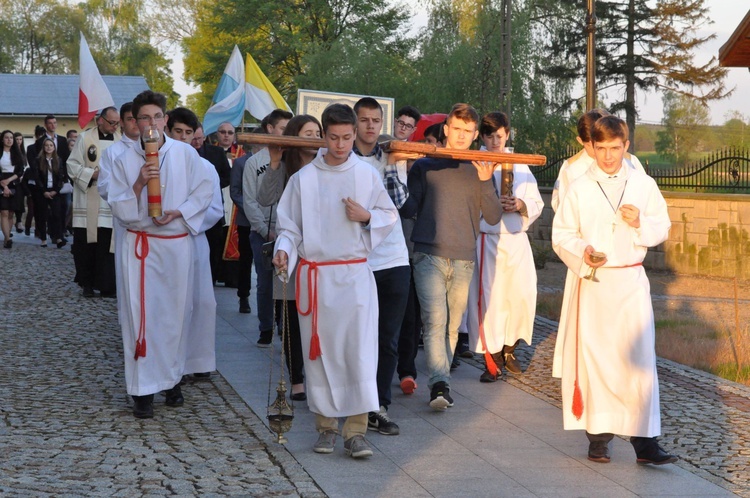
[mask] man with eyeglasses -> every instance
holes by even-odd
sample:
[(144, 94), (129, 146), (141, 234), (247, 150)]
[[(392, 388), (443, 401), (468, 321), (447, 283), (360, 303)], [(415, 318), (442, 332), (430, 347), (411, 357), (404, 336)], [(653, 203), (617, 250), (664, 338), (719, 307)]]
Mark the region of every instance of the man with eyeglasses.
[[(220, 210), (211, 210), (216, 184), (214, 173), (204, 165), (194, 148), (161, 134), (157, 161), (147, 160), (143, 145), (140, 140), (114, 160), (108, 196), (113, 215), (125, 229), (120, 252), (121, 276), (118, 280), (118, 314), (122, 331), (126, 387), (134, 402), (133, 414), (137, 419), (154, 417), (154, 394), (165, 390), (165, 404), (169, 407), (179, 407), (185, 402), (179, 384), (188, 366), (192, 328), (196, 318), (195, 296), (196, 284), (195, 239), (206, 225), (211, 226), (221, 214)], [(166, 124), (166, 99), (164, 95), (147, 90), (135, 97), (132, 109), (142, 136), (151, 124), (163, 131)], [(148, 198), (147, 183), (154, 178), (159, 178), (163, 213), (162, 217), (150, 217), (147, 210)]]
[[(199, 124), (194, 133), (191, 143), (201, 157), (209, 161), (214, 166), (219, 177), (221, 190), (228, 187), (230, 183), (231, 166), (222, 147), (212, 145), (206, 142), (203, 127)], [(222, 218), (206, 232), (210, 248), (210, 261), (213, 283), (224, 282), (231, 278), (225, 270), (226, 265), (223, 259), (223, 255), (225, 236), (224, 231), (225, 219)], [(233, 140), (234, 134), (234, 127), (229, 123), (222, 123), (220, 127), (227, 125), (231, 128)]]
[(224, 122), (219, 125), (217, 132), (218, 142), (218, 146), (223, 149), (230, 163), (239, 157), (244, 155), (243, 147), (235, 142), (235, 126), (228, 122)]
[(399, 109), (397, 113), (397, 117), (394, 124), (394, 135), (397, 140), (405, 141), (409, 139), (416, 129), (416, 125), (421, 118), (421, 114), (415, 107), (407, 105)]
[(113, 224), (111, 211), (108, 204), (99, 194), (97, 183), (100, 172), (99, 165), (103, 152), (122, 138), (119, 132), (120, 116), (116, 108), (108, 107), (101, 111), (96, 121), (97, 126), (81, 133), (67, 161), (68, 174), (74, 185), (73, 196), (73, 251), (77, 283), (83, 288), (83, 297), (95, 297), (94, 288), (98, 289), (103, 297), (115, 298), (116, 294), (114, 255), (110, 250)]

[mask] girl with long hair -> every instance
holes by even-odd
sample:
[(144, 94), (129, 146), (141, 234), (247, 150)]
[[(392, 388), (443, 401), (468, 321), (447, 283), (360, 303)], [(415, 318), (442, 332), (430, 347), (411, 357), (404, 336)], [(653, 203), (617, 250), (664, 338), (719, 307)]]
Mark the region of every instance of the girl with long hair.
[(4, 238), (3, 247), (8, 249), (12, 247), (11, 233), (14, 212), (17, 208), (18, 200), (22, 195), (19, 189), (19, 181), (23, 174), (24, 165), (22, 157), (11, 130), (5, 130), (0, 134), (2, 145), (0, 152), (0, 225)]
[[(319, 149), (290, 148), (285, 151), (278, 147), (269, 147), (270, 163), (269, 168), (263, 176), (257, 194), (257, 202), (263, 206), (270, 206), (278, 202), (290, 177), (314, 159)], [(281, 310), (281, 301), (287, 301), (289, 333), (284, 335), (285, 341), (283, 345), (292, 385), (291, 399), (301, 401), (306, 399), (304, 387), (303, 356), (298, 316), (295, 299), (294, 276), (291, 275), (287, 284), (286, 294), (284, 294), (281, 283), (278, 279), (274, 279), (274, 297), (277, 301), (277, 310)], [(283, 134), (287, 136), (296, 136), (310, 138), (322, 138), (322, 127), (320, 123), (315, 117), (308, 115), (298, 115), (289, 120)]]
[(57, 153), (55, 142), (46, 137), (42, 143), (42, 147), (32, 173), (35, 184), (33, 192), (36, 218), (36, 234), (41, 240), (41, 247), (47, 247), (47, 234), (48, 230), (51, 239), (60, 249), (68, 242), (63, 238), (62, 227), (63, 222), (59, 202), (59, 195), (67, 176), (64, 163), (60, 159)]

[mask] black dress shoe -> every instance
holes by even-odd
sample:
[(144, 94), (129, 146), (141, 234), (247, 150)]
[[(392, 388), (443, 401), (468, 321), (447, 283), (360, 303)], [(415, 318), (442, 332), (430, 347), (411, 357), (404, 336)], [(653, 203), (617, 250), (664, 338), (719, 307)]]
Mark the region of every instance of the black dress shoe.
[(61, 239), (56, 242), (57, 248), (61, 248), (65, 246), (67, 244), (67, 240), (65, 239)]
[(154, 396), (153, 395), (137, 396), (133, 395), (134, 404), (133, 413), (134, 417), (141, 419), (149, 418), (153, 418), (154, 414), (153, 401)]
[(95, 297), (95, 294), (92, 286), (85, 286), (83, 287), (82, 296), (88, 298)]
[(246, 314), (252, 313), (251, 312), (251, 308), (249, 303), (249, 299), (246, 297), (244, 297), (239, 299), (239, 313)]
[(184, 405), (184, 398), (181, 391), (179, 384), (171, 389), (165, 391), (166, 399), (165, 406), (176, 407)]
[(589, 445), (588, 456), (588, 460), (599, 463), (610, 463), (609, 441), (591, 441)]
[(209, 372), (203, 372), (201, 373), (194, 373), (193, 376), (194, 378), (199, 379), (209, 379), (211, 375), (211, 373)]
[(656, 438), (638, 438), (632, 437), (631, 442), (636, 450), (637, 464), (642, 465), (646, 465), (650, 464), (657, 465), (662, 465), (676, 462), (679, 458), (675, 455), (670, 454), (660, 447)]
[(116, 292), (106, 292), (108, 293), (103, 292), (99, 294), (101, 298), (105, 298), (116, 299)]
[(489, 383), (496, 382), (498, 379), (498, 375), (493, 375), (489, 370), (485, 369), (485, 371), (481, 374), (480, 378), (480, 382), (485, 383)]
[(291, 400), (296, 401), (305, 401), (307, 398), (305, 391), (300, 393), (295, 393), (290, 395)]

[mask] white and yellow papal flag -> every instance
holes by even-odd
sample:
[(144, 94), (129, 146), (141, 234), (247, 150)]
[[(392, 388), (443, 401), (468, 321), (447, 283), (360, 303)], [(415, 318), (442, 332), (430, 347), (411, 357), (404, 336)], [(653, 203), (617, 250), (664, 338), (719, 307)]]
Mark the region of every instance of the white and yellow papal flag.
[(256, 119), (261, 120), (275, 109), (284, 109), (291, 112), (291, 109), (280, 94), (271, 83), (261, 70), (250, 54), (247, 53), (245, 67), (245, 109)]

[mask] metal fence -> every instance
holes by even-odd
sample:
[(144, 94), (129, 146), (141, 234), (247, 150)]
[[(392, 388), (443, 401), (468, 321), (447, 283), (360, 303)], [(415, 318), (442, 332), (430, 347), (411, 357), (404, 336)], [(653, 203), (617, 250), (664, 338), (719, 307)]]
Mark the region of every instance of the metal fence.
[[(666, 168), (650, 168), (647, 160), (644, 165), (648, 174), (653, 177), (662, 190), (725, 193), (750, 193), (750, 149), (745, 148), (728, 147), (715, 151), (697, 162), (686, 166)], [(561, 166), (564, 160), (577, 153), (578, 149), (570, 146), (565, 149), (547, 155), (548, 159), (547, 165), (532, 169), (539, 186), (553, 187)]]

